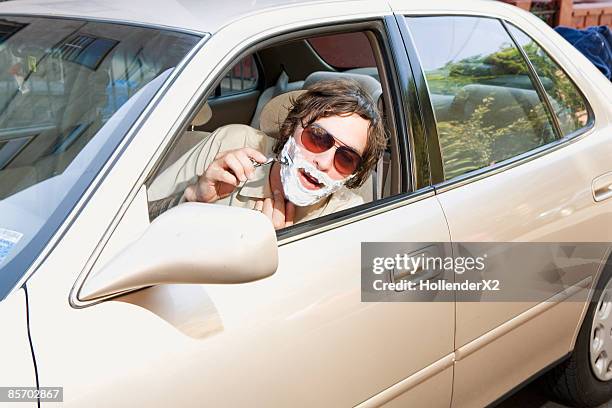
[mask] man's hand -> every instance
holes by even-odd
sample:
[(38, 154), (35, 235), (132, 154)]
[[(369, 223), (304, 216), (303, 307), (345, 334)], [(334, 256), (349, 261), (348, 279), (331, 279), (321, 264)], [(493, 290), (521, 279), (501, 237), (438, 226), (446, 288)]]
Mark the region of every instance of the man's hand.
[(254, 209), (260, 211), (270, 219), (273, 225), (276, 230), (284, 228), (293, 225), (295, 212), (295, 205), (289, 201), (285, 201), (285, 199), (279, 191), (274, 191), (274, 198), (266, 198), (257, 202)]
[(240, 149), (230, 150), (219, 154), (198, 179), (196, 183), (187, 187), (185, 191), (185, 197), (187, 201), (196, 201), (200, 202), (211, 203), (230, 195), (240, 183), (245, 181), (251, 177), (255, 170), (252, 160), (263, 164), (267, 159), (262, 153), (254, 149), (245, 147)]

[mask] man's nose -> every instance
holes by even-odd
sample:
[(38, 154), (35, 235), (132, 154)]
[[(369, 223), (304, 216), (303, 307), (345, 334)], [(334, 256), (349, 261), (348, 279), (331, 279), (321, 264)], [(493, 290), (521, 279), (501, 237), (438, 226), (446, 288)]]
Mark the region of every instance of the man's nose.
[(333, 162), (335, 153), (335, 149), (333, 148), (318, 154), (314, 157), (314, 162), (318, 170), (325, 172), (329, 171), (333, 166)]

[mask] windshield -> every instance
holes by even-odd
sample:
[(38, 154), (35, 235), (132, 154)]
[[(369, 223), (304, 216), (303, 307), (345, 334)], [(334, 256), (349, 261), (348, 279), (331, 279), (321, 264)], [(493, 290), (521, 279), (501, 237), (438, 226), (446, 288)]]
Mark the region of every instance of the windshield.
[(155, 29), (116, 24), (52, 18), (0, 17), (0, 301), (12, 289), (64, 220), (131, 126), (174, 68), (201, 39), (197, 36)]

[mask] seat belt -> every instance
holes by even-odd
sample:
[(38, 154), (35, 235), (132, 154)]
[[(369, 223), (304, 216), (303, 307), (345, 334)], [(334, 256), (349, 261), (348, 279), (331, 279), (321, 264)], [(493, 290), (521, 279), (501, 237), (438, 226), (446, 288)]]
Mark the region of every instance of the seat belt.
[(377, 200), (382, 198), (383, 186), (383, 162), (384, 158), (381, 156), (376, 165), (375, 177), (373, 181), (374, 193), (374, 199)]

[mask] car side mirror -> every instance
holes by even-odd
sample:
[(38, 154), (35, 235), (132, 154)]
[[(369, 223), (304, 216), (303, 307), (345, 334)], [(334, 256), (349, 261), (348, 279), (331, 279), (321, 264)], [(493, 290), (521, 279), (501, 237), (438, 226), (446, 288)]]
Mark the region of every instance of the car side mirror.
[(79, 300), (88, 301), (154, 285), (183, 283), (200, 284), (222, 284), (250, 282), (268, 277), (275, 272), (278, 264), (278, 252), (276, 234), (272, 224), (266, 216), (257, 211), (214, 204), (185, 203), (167, 211), (152, 222), (140, 238), (127, 247), (95, 274), (86, 279), (78, 294)]

